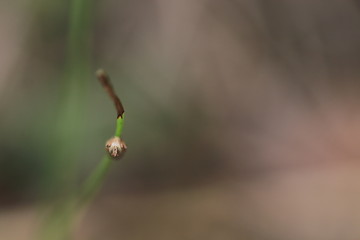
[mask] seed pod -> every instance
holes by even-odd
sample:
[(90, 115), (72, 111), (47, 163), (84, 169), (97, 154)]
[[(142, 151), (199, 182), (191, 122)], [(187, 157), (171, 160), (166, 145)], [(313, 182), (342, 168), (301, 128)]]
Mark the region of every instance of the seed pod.
[(126, 151), (127, 147), (124, 141), (123, 141), (118, 137), (113, 137), (106, 142), (105, 148), (108, 153), (112, 159), (117, 160), (119, 160), (123, 155)]

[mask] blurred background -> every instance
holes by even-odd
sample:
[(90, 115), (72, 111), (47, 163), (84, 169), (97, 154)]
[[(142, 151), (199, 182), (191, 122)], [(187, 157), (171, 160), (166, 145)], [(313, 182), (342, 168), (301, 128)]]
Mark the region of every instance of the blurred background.
[(104, 155), (104, 142), (114, 134), (116, 113), (112, 103), (95, 78), (95, 71), (102, 66), (108, 73), (126, 109), (126, 120), (123, 137), (128, 146), (126, 157), (113, 164), (102, 189), (74, 228), (73, 239), (80, 240), (200, 239), (213, 240), (354, 240), (360, 237), (360, 95), (360, 2), (356, 0), (314, 0), (310, 1), (282, 0), (181, 0), (122, 0), (88, 1), (2, 0), (0, 7), (0, 239), (22, 240), (37, 239), (45, 215), (44, 210), (71, 191), (75, 191)]

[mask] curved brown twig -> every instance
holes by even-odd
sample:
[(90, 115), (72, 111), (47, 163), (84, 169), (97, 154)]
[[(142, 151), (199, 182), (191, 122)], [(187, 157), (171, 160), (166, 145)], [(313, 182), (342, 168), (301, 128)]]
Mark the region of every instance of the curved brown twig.
[(101, 83), (104, 88), (107, 92), (114, 103), (116, 108), (117, 114), (117, 118), (123, 118), (124, 108), (119, 98), (115, 93), (113, 88), (110, 82), (110, 78), (109, 77), (103, 69), (99, 69), (96, 73), (97, 77)]

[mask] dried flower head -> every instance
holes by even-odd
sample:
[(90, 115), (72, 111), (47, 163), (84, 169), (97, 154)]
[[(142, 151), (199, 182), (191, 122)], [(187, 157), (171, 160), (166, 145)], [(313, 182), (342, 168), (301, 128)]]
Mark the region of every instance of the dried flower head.
[(105, 146), (106, 150), (113, 159), (118, 160), (121, 158), (126, 151), (127, 147), (124, 141), (123, 141), (118, 137), (113, 137), (107, 141)]

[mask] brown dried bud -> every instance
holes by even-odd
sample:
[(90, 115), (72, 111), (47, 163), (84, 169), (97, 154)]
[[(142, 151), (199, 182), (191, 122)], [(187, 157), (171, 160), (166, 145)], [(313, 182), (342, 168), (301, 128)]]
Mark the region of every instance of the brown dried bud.
[(106, 142), (105, 148), (106, 150), (113, 159), (118, 160), (121, 158), (126, 151), (127, 147), (124, 141), (123, 141), (118, 137), (113, 137)]

